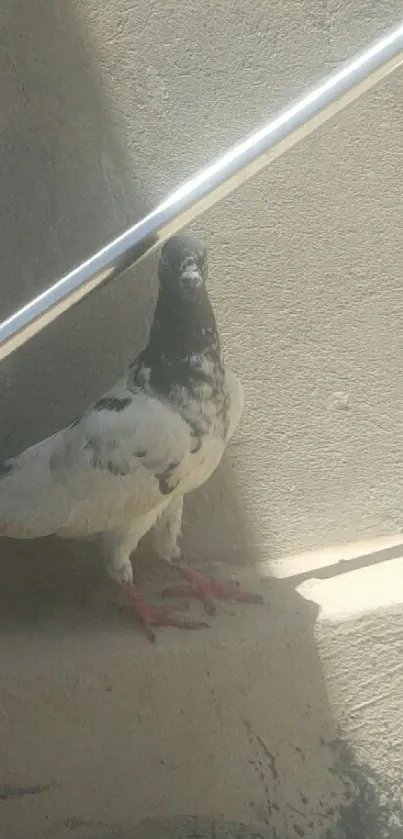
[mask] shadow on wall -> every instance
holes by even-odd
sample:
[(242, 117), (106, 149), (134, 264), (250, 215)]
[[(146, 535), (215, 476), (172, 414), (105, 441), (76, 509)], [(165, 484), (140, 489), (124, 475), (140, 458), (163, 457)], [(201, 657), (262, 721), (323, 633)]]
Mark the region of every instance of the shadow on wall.
[[(81, 34), (72, 18), (70, 4), (37, 0), (4, 0), (0, 13), (1, 54), (0, 131), (1, 188), (0, 199), (0, 242), (2, 258), (0, 315), (2, 319), (145, 213), (148, 200), (137, 191), (135, 174), (108, 118), (108, 109)], [(142, 345), (152, 307), (153, 290), (149, 282), (150, 264), (123, 278), (76, 307), (0, 366), (2, 397), (0, 454), (12, 453), (46, 435), (68, 421), (119, 374), (124, 360)]]
[[(99, 74), (85, 48), (86, 32), (80, 32), (68, 6), (61, 0), (48, 5), (38, 0), (5, 0), (0, 15), (1, 50), (0, 59), (1, 90), (0, 95), (0, 153), (2, 177), (0, 239), (2, 258), (0, 318), (6, 316), (139, 217), (148, 209), (147, 199), (138, 193), (131, 166), (110, 122), (107, 104), (99, 87)], [(0, 458), (10, 456), (57, 430), (72, 419), (118, 378), (128, 358), (134, 356), (143, 346), (152, 312), (156, 284), (150, 285), (155, 263), (153, 258), (82, 302), (0, 365), (2, 407), (0, 421)], [(234, 483), (234, 469), (227, 460), (209, 485), (188, 501), (185, 526), (186, 542), (196, 559), (229, 559), (237, 564), (254, 562)], [(13, 544), (12, 554), (27, 550)], [(35, 544), (27, 553), (37, 553)]]
[[(100, 90), (99, 75), (85, 47), (86, 33), (81, 31), (63, 0), (48, 5), (38, 0), (4, 0), (0, 14), (1, 51), (0, 56), (0, 158), (1, 162), (0, 243), (2, 258), (0, 317), (5, 317), (147, 211), (147, 199), (138, 193), (131, 165), (115, 134), (108, 113), (108, 104)], [(151, 259), (81, 303), (0, 365), (2, 404), (0, 423), (0, 458), (10, 456), (70, 422), (92, 400), (98, 397), (120, 374), (128, 358), (134, 356), (143, 346), (152, 312), (155, 288), (150, 282), (155, 262)], [(194, 495), (187, 506), (184, 539), (195, 559), (230, 559), (237, 564), (254, 562), (237, 496), (233, 469), (227, 460), (207, 488)], [(6, 544), (2, 553), (5, 566), (22, 559), (21, 575), (26, 561), (37, 563), (38, 545)], [(58, 545), (49, 549), (50, 574), (61, 580), (64, 551), (69, 558), (77, 549)], [(53, 551), (61, 558), (57, 568), (52, 564)]]

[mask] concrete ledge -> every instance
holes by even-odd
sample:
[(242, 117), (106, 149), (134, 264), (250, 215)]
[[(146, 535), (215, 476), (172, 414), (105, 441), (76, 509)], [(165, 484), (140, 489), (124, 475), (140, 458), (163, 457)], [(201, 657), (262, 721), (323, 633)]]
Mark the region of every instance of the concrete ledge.
[[(222, 606), (210, 629), (199, 633), (161, 632), (156, 646), (149, 645), (125, 616), (118, 617), (103, 578), (91, 599), (68, 622), (68, 607), (56, 609), (63, 583), (71, 579), (72, 569), (47, 586), (45, 620), (26, 620), (3, 629), (0, 648), (1, 686), (0, 734), (2, 749), (0, 788), (0, 830), (6, 839), (68, 839), (99, 839), (108, 835), (152, 836), (131, 831), (146, 820), (192, 818), (257, 826), (259, 837), (326, 839), (397, 839), (402, 833), (392, 833), (402, 814), (400, 797), (403, 754), (401, 660), (403, 632), (403, 613), (397, 592), (398, 559), (370, 568), (383, 599), (380, 611), (372, 596), (368, 611), (360, 609), (362, 570), (315, 582), (289, 576), (261, 583), (266, 602), (263, 607)], [(141, 583), (150, 595), (167, 580), (163, 570)], [(86, 566), (75, 581), (78, 593), (86, 590), (87, 572), (93, 583), (93, 569)], [(243, 582), (256, 583), (256, 572), (246, 569), (239, 574)], [(187, 834), (170, 832), (169, 839), (180, 839)]]
[(285, 621), (280, 599), (276, 602), (268, 590), (268, 604), (260, 608), (222, 607), (212, 629), (196, 633), (161, 632), (158, 645), (150, 646), (127, 620), (118, 626), (66, 628), (54, 624), (28, 634), (26, 630), (3, 637), (0, 666), (3, 676), (1, 727), (4, 783), (11, 787), (43, 787), (42, 793), (3, 800), (0, 822), (7, 839), (19, 839), (29, 829), (30, 839), (42, 839), (45, 826), (55, 830), (68, 819), (130, 826), (150, 817), (185, 815), (275, 826), (278, 836), (320, 835), (330, 807), (345, 798), (342, 785), (331, 772), (333, 757), (325, 742), (335, 737), (323, 688), (311, 689), (322, 678), (313, 641), (310, 604)]

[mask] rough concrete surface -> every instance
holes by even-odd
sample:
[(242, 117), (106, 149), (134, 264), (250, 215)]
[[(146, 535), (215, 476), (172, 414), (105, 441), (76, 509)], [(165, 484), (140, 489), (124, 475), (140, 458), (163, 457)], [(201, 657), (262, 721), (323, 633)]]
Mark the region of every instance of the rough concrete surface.
[[(401, 800), (403, 755), (401, 662), (402, 600), (398, 537), (393, 558), (384, 546), (352, 552), (349, 572), (343, 562), (346, 542), (399, 534), (402, 525), (401, 400), (403, 373), (401, 361), (402, 169), (402, 74), (401, 70), (208, 214), (196, 226), (210, 250), (211, 290), (228, 359), (243, 379), (246, 401), (244, 421), (218, 474), (186, 504), (184, 546), (189, 559), (199, 565), (224, 562), (248, 577), (265, 566), (267, 605), (260, 610), (223, 608), (210, 631), (186, 637), (167, 630), (152, 649), (117, 607), (93, 549), (49, 542), (0, 546), (0, 615), (1, 729), (0, 828), (7, 839), (83, 836), (82, 830), (132, 829), (147, 818), (199, 818), (256, 825), (280, 839), (305, 836), (314, 839), (401, 839)], [(138, 218), (174, 186), (401, 18), (398, 0), (262, 2), (129, 0), (74, 2), (31, 0), (3, 0), (0, 11), (1, 318)], [(143, 346), (155, 295), (153, 258), (80, 305), (1, 365), (0, 455), (12, 454), (67, 422), (115, 380), (125, 360)], [(144, 545), (142, 586), (161, 584)], [(337, 570), (324, 558), (329, 545), (336, 554)]]
[[(344, 620), (319, 605), (320, 584), (288, 578), (259, 582), (252, 570), (238, 569), (241, 581), (264, 593), (264, 607), (221, 606), (209, 630), (186, 634), (162, 629), (156, 645), (150, 645), (126, 615), (117, 609), (116, 597), (91, 553), (73, 546), (58, 550), (57, 565), (52, 554), (56, 544), (43, 542), (25, 578), (27, 554), (14, 563), (4, 563), (0, 607), (2, 619), (1, 646), (0, 740), (2, 747), (0, 795), (0, 830), (7, 839), (18, 839), (29, 831), (30, 838), (83, 839), (95, 839), (94, 830), (130, 830), (148, 819), (190, 817), (239, 822), (272, 830), (274, 839), (358, 839), (400, 839), (402, 832), (401, 771), (401, 662), (402, 612), (397, 591), (394, 610), (386, 612), (380, 622), (377, 612), (357, 611)], [(146, 550), (138, 570), (139, 584), (151, 602), (167, 579), (166, 570), (152, 564)], [(383, 586), (388, 586), (389, 561), (374, 567), (383, 571)], [(214, 566), (217, 576), (225, 570)]]
[(247, 825), (219, 820), (190, 817), (181, 818), (149, 820), (136, 827), (127, 828), (114, 826), (105, 830), (105, 826), (73, 821), (64, 825), (57, 835), (57, 839), (71, 839), (71, 829), (75, 832), (77, 839), (127, 839), (273, 839), (273, 833), (271, 829), (260, 826)]

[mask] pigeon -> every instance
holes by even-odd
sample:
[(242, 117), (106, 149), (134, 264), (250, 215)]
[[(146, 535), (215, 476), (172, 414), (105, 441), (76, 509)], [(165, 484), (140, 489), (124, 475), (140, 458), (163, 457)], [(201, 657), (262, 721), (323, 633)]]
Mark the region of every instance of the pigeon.
[(202, 485), (215, 470), (240, 419), (243, 407), (243, 389), (235, 374), (225, 368), (214, 314), (207, 292), (207, 257), (205, 245), (194, 235), (186, 231), (171, 237), (163, 246), (158, 265), (158, 297), (146, 347), (130, 365), (122, 379), (69, 426), (0, 464), (0, 536), (26, 540), (51, 535), (75, 539), (97, 538), (106, 572), (128, 594), (128, 601), (147, 638), (155, 641), (154, 626), (171, 626), (195, 630), (209, 625), (173, 614), (181, 609), (172, 605), (148, 606), (135, 585), (131, 557), (142, 537), (151, 530), (156, 554), (178, 570), (182, 583), (164, 590), (163, 596), (199, 597), (209, 615), (215, 614), (214, 598), (256, 603), (262, 598), (241, 590), (235, 582), (209, 581), (185, 562), (179, 543), (180, 539), (184, 496)]

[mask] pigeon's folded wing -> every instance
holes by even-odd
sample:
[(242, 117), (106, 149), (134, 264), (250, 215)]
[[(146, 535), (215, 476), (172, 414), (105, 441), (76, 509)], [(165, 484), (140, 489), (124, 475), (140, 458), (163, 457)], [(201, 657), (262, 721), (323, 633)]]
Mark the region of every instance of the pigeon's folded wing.
[(0, 534), (22, 538), (28, 538), (56, 533), (74, 536), (101, 532), (114, 528), (126, 513), (134, 518), (149, 512), (173, 491), (178, 481), (178, 472), (191, 451), (193, 443), (191, 430), (181, 417), (162, 402), (141, 392), (134, 394), (121, 388), (112, 391), (103, 398), (77, 422), (5, 463), (0, 471)]

